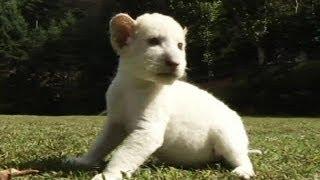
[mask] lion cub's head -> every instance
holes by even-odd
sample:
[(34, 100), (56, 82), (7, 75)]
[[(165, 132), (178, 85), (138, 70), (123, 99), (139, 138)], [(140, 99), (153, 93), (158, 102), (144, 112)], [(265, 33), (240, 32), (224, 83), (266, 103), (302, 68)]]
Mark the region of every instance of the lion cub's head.
[(120, 13), (113, 17), (110, 22), (111, 45), (120, 57), (119, 70), (124, 71), (131, 75), (141, 79), (160, 83), (169, 84), (185, 75), (186, 59), (185, 48), (186, 44), (185, 40), (186, 30), (182, 28), (180, 24), (171, 17), (156, 13), (150, 14), (144, 14), (140, 16), (135, 20), (126, 14)]

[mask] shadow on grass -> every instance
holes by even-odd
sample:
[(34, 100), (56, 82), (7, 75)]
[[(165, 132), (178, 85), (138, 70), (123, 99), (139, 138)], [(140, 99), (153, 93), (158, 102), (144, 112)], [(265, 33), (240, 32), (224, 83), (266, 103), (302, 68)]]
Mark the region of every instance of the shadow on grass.
[(53, 171), (67, 172), (74, 171), (93, 171), (98, 172), (102, 171), (105, 167), (106, 166), (106, 162), (102, 162), (97, 166), (90, 168), (86, 168), (73, 165), (69, 160), (68, 162), (68, 157), (47, 157), (49, 158), (37, 159), (20, 163), (19, 164), (15, 163), (9, 163), (5, 165), (8, 167), (13, 167), (21, 169), (34, 169), (38, 170), (42, 172)]
[[(20, 169), (33, 169), (38, 170), (42, 173), (54, 171), (56, 172), (60, 172), (68, 174), (72, 171), (74, 175), (75, 174), (86, 172), (94, 174), (104, 171), (102, 170), (107, 166), (107, 162), (102, 162), (97, 166), (90, 168), (86, 168), (72, 165), (68, 160), (67, 162), (68, 157), (50, 157), (42, 159), (37, 159), (17, 164), (18, 163), (11, 163), (5, 165), (8, 167), (12, 167)], [(173, 167), (182, 170), (194, 171), (203, 170), (211, 170), (223, 172), (230, 171), (232, 170), (232, 167), (227, 163), (223, 161), (213, 162), (199, 166), (195, 167), (189, 166), (179, 166), (162, 162), (153, 158), (142, 165), (142, 168), (147, 168), (153, 171), (157, 171), (163, 168)]]
[(215, 161), (211, 162), (198, 166), (189, 166), (183, 165), (185, 166), (166, 163), (162, 162), (156, 159), (157, 158), (152, 158), (142, 165), (143, 168), (149, 168), (152, 170), (157, 170), (157, 168), (162, 167), (173, 167), (178, 169), (191, 171), (206, 170), (212, 170), (224, 172), (226, 171), (230, 171), (234, 169), (230, 164), (223, 160)]

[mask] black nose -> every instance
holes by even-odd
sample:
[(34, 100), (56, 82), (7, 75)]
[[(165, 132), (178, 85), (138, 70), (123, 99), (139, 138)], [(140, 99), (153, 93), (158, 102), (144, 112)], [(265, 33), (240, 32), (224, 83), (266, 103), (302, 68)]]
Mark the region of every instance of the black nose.
[(167, 57), (165, 59), (165, 63), (168, 67), (169, 66), (173, 68), (175, 68), (180, 64), (177, 62), (172, 60), (171, 58)]

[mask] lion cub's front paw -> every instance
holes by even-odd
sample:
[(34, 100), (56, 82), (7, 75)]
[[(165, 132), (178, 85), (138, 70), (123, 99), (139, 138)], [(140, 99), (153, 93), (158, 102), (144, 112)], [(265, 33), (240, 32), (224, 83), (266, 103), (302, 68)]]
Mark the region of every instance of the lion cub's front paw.
[(240, 178), (244, 179), (248, 180), (246, 179), (250, 179), (250, 178), (255, 176), (255, 174), (252, 168), (248, 168), (243, 166), (238, 166), (240, 167), (236, 167), (232, 172), (233, 173), (240, 177)]

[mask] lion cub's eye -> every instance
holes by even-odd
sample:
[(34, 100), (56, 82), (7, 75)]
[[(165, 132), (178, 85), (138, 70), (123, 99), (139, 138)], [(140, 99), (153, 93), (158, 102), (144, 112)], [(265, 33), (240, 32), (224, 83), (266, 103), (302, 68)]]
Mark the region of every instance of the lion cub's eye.
[(147, 41), (149, 45), (154, 46), (159, 45), (161, 42), (160, 38), (154, 37), (153, 38), (149, 38)]
[(178, 43), (177, 45), (180, 50), (184, 49), (183, 48), (183, 43)]

